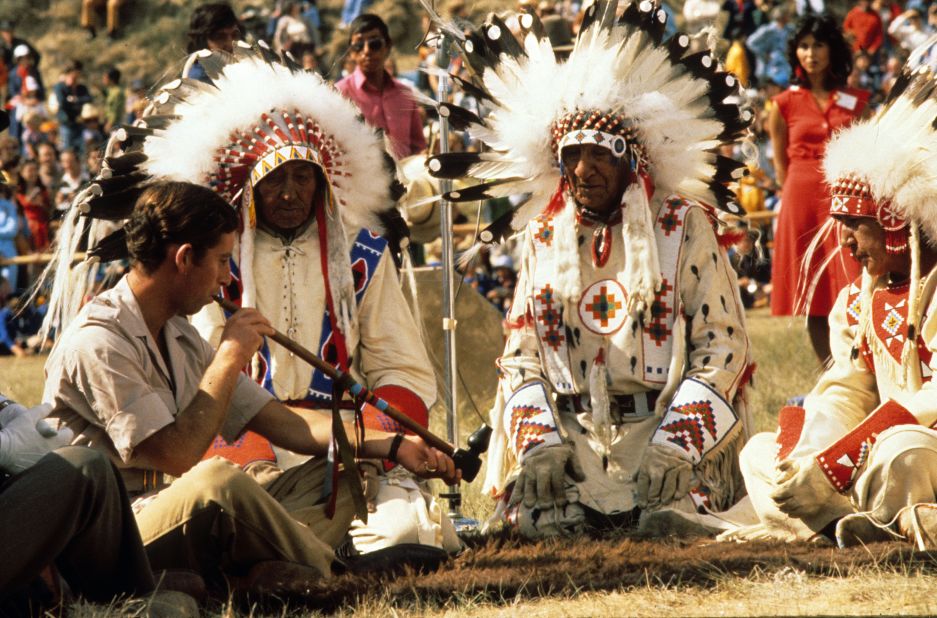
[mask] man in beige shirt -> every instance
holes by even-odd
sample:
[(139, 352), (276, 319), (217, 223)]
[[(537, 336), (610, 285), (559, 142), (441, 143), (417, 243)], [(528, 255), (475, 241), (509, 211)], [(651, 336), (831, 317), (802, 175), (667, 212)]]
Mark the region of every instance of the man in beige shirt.
[[(53, 415), (75, 432), (77, 442), (107, 451), (123, 470), (132, 493), (161, 488), (166, 474), (178, 478), (170, 486), (136, 501), (137, 521), (154, 568), (193, 568), (217, 583), (223, 575), (246, 578), (243, 583), (253, 588), (300, 590), (311, 580), (330, 574), (333, 547), (345, 536), (353, 515), (347, 486), (339, 484), (333, 488), (334, 515), (326, 516), (330, 500), (322, 496), (329, 466), (322, 457), (285, 473), (263, 487), (235, 466), (218, 457), (199, 462), (218, 433), (233, 442), (248, 428), (275, 444), (301, 454), (325, 455), (331, 437), (329, 417), (314, 411), (288, 408), (241, 373), (273, 327), (256, 309), (242, 309), (228, 319), (215, 352), (185, 319), (211, 301), (211, 295), (232, 281), (229, 266), (238, 223), (236, 211), (210, 189), (180, 182), (159, 182), (144, 190), (124, 228), (132, 268), (116, 287), (95, 297), (64, 330), (47, 364), (45, 401), (54, 403)], [(357, 448), (358, 456), (391, 459), (423, 477), (459, 478), (451, 459), (418, 439), (371, 430)], [(266, 579), (276, 572), (279, 580), (274, 586)]]

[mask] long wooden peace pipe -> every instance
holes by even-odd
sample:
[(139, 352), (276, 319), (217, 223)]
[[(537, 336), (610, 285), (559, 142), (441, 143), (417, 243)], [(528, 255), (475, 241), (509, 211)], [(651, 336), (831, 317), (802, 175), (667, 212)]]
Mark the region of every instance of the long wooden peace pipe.
[[(422, 426), (356, 381), (346, 372), (342, 372), (320, 358), (309, 350), (279, 331), (275, 331), (268, 337), (325, 374), (344, 391), (351, 393), (355, 398), (364, 400), (421, 438), (428, 444), (450, 456), (458, 469), (462, 470), (462, 479), (470, 483), (477, 475), (481, 466), (481, 459), (475, 448), (468, 450), (454, 447)], [(220, 296), (216, 295), (212, 297), (224, 310), (233, 313), (241, 308)]]

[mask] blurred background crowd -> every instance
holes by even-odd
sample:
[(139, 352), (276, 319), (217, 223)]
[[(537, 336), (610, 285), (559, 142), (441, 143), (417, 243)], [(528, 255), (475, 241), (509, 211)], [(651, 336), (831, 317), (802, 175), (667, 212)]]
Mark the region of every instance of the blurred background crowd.
[[(748, 161), (750, 174), (740, 182), (739, 199), (749, 216), (729, 239), (732, 262), (739, 274), (741, 295), (747, 307), (771, 307), (776, 316), (795, 312), (796, 272), (807, 241), (824, 216), (826, 188), (818, 172), (824, 144), (833, 131), (881, 105), (909, 53), (937, 30), (937, 4), (919, 0), (862, 0), (828, 7), (818, 0), (679, 0), (662, 4), (671, 17), (669, 26), (695, 35), (696, 46), (710, 45), (743, 85), (742, 102), (756, 111), (751, 150), (725, 153)], [(37, 351), (35, 334), (43, 303), (25, 310), (17, 304), (36, 279), (66, 209), (80, 188), (99, 173), (108, 133), (138, 117), (145, 108), (147, 90), (159, 76), (123, 73), (117, 65), (86, 68), (78, 58), (51, 66), (32, 42), (20, 34), (16, 14), (0, 15), (0, 91), (11, 119), (10, 130), (0, 137), (0, 167), (7, 181), (0, 189), (0, 354), (28, 354)], [(266, 40), (274, 50), (288, 51), (303, 68), (339, 83), (339, 89), (362, 107), (365, 118), (384, 129), (410, 191), (402, 206), (414, 231), (416, 264), (438, 261), (438, 220), (421, 199), (439, 190), (421, 169), (425, 153), (439, 149), (435, 119), (410, 98), (368, 97), (392, 89), (413, 89), (429, 97), (459, 98), (458, 103), (486, 112), (463, 93), (439, 87), (439, 57), (429, 36), (416, 49), (396, 44), (373, 0), (346, 0), (339, 10), (326, 11), (315, 0), (282, 1), (263, 6), (193, 5), (188, 34), (188, 50), (202, 46), (224, 49), (237, 39)], [(517, 258), (508, 248), (485, 253), (464, 269), (465, 281), (504, 312), (512, 302)], [(107, 40), (119, 47), (127, 22), (143, 18), (121, 0), (83, 0), (75, 31), (87, 40)], [(504, 11), (537, 12), (559, 54), (571, 47), (584, 14), (582, 2), (502, 2)], [(511, 207), (506, 199), (461, 208), (456, 223), (459, 249), (470, 244), (473, 232)], [(475, 3), (455, 0), (439, 4), (440, 12), (466, 28), (484, 18)], [(477, 148), (470, 135), (452, 134), (449, 149)], [(414, 17), (407, 28), (429, 34), (429, 19)], [(456, 57), (444, 68), (456, 75), (464, 70)], [(821, 304), (808, 312), (812, 319), (829, 311)], [(67, 50), (56, 49), (55, 58), (69, 57)]]

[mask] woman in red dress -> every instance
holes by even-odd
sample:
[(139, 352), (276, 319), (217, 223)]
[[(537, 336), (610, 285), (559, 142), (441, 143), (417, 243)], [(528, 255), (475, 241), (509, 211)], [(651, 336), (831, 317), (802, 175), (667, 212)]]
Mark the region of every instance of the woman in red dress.
[(852, 69), (852, 55), (838, 25), (830, 16), (809, 15), (800, 20), (788, 42), (788, 55), (794, 77), (792, 86), (774, 98), (768, 121), (778, 182), (782, 187), (782, 202), (774, 243), (771, 304), (773, 315), (788, 316), (806, 308), (809, 335), (815, 352), (822, 362), (829, 356), (829, 332), (827, 319), (839, 290), (859, 276), (859, 266), (847, 253), (840, 251), (838, 231), (828, 235), (805, 272), (812, 278), (827, 258), (834, 255), (818, 279), (808, 307), (798, 306), (801, 263), (814, 236), (829, 218), (830, 191), (823, 179), (821, 165), (826, 143), (833, 132), (863, 115), (869, 96), (869, 92), (845, 87), (846, 80)]
[(38, 164), (35, 160), (28, 160), (23, 163), (19, 173), (19, 179), (17, 184), (16, 199), (26, 217), (30, 233), (32, 248), (37, 253), (46, 250), (50, 244), (49, 231), (49, 223), (51, 211), (51, 201), (49, 193), (40, 179)]

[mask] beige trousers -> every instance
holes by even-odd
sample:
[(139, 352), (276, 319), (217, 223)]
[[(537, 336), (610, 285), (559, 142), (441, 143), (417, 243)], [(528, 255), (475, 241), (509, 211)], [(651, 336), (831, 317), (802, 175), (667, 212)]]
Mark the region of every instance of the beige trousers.
[(858, 471), (856, 481), (848, 495), (837, 494), (824, 510), (809, 520), (793, 519), (780, 512), (769, 494), (776, 488), (775, 435), (770, 433), (758, 434), (751, 439), (741, 453), (741, 468), (751, 501), (767, 536), (789, 540), (808, 539), (832, 521), (852, 513), (862, 513), (878, 526), (894, 530), (895, 519), (902, 509), (917, 504), (937, 503), (937, 431), (918, 426), (904, 425), (890, 428), (879, 435), (863, 468)]
[(328, 466), (326, 460), (312, 460), (266, 481), (263, 485), (233, 464), (218, 456), (198, 464), (161, 492), (137, 513), (136, 518), (149, 557), (154, 569), (185, 568), (196, 570), (211, 581), (218, 581), (223, 574), (241, 575), (258, 562), (268, 560), (288, 561), (313, 567), (329, 577), (334, 548), (342, 541), (354, 516), (350, 493), (344, 483), (339, 484), (334, 517), (330, 519), (325, 514), (326, 505), (321, 497)]

